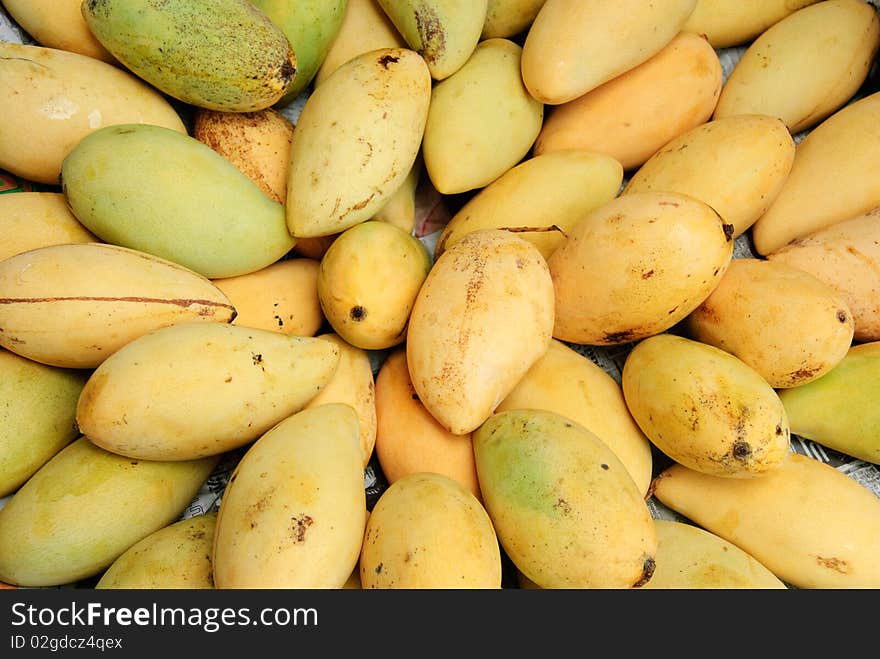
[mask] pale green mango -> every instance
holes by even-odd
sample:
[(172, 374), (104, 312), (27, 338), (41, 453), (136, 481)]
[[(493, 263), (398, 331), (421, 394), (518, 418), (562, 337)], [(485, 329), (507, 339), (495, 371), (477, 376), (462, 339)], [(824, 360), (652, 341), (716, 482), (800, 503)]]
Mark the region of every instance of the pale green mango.
[(175, 522), (154, 532), (133, 545), (115, 560), (95, 585), (95, 589), (214, 589), (212, 553), (217, 514), (213, 511)]
[(218, 462), (218, 456), (189, 461), (141, 461), (105, 451), (82, 436), (61, 450), (26, 482), (0, 511), (0, 581), (24, 587), (58, 586), (75, 582), (98, 574), (135, 543), (178, 519)]
[(791, 432), (853, 457), (880, 464), (880, 367), (880, 341), (852, 345), (841, 361), (832, 369), (820, 378), (799, 386), (781, 390), (778, 393), (788, 416)]
[(75, 411), (79, 395), (90, 371), (61, 368), (39, 363), (0, 348), (0, 498), (13, 492), (54, 455), (77, 437), (78, 433), (75, 421)]
[(89, 29), (99, 42), (128, 69), (161, 91), (185, 103), (220, 111), (251, 112), (269, 107), (278, 101), (297, 77), (297, 59), (290, 42), (280, 27), (248, 0), (83, 0), (82, 14)]
[(297, 73), (291, 85), (275, 106), (286, 106), (311, 83), (338, 33), (348, 4), (348, 0), (300, 0), (293, 2), (289, 0), (252, 0), (253, 4), (265, 13), (285, 34), (292, 46), (296, 57)]
[(101, 128), (80, 141), (63, 160), (61, 172), (62, 188), (72, 212), (82, 224), (105, 242), (135, 249), (175, 262), (210, 278), (230, 277), (254, 272), (277, 261), (293, 247), (295, 241), (287, 228), (283, 205), (271, 199), (248, 176), (209, 146), (190, 136), (162, 127), (144, 124), (122, 124)]

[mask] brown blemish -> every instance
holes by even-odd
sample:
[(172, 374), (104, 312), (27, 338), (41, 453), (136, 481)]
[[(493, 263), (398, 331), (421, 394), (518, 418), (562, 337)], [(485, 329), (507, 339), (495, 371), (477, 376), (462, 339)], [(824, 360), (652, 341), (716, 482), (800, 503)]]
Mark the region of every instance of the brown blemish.
[(556, 501), (553, 507), (564, 515), (568, 515), (571, 511), (571, 507), (569, 503), (561, 498)]
[(392, 55), (387, 54), (378, 59), (378, 63), (384, 68), (388, 70), (389, 64), (398, 62), (400, 58)]
[(842, 323), (846, 323), (848, 320), (848, 315), (846, 311), (842, 309), (838, 309), (836, 315), (837, 319)]
[(828, 558), (817, 556), (816, 558), (816, 562), (823, 567), (827, 568), (842, 574), (850, 574), (850, 566), (846, 561), (835, 557)]
[(740, 462), (747, 462), (752, 454), (752, 449), (749, 443), (742, 441), (736, 441), (733, 446), (732, 450), (732, 454), (735, 459)]
[(291, 532), (291, 536), (296, 544), (303, 543), (305, 540), (305, 535), (307, 530), (314, 522), (313, 518), (304, 514), (298, 517), (292, 517)]
[[(70, 301), (124, 302), (166, 304), (187, 308), (194, 305), (200, 305), (204, 307), (213, 307), (227, 309), (235, 313), (233, 305), (202, 299), (177, 299), (155, 298), (132, 296), (115, 297), (107, 296), (58, 296), (56, 297), (26, 298), (0, 298), (0, 304), (35, 303), (46, 303)], [(198, 315), (210, 315), (210, 310), (200, 310)]]
[(654, 275), (654, 270), (652, 269), (647, 271), (646, 271), (641, 274), (641, 278), (645, 280), (648, 279)]
[(602, 341), (607, 344), (619, 344), (628, 342), (634, 338), (637, 333), (633, 330), (623, 330), (623, 331), (607, 333), (603, 337)]
[(726, 241), (729, 242), (732, 240), (735, 229), (734, 224), (724, 223), (723, 222), (722, 227)]
[(422, 5), (420, 9), (416, 11), (414, 16), (421, 46), (416, 51), (429, 62), (433, 63), (442, 58), (446, 48), (445, 33), (442, 23), (431, 5)]
[(638, 588), (643, 586), (649, 582), (655, 570), (656, 566), (655, 559), (651, 556), (646, 556), (643, 563), (642, 573), (639, 579), (633, 584), (632, 588)]
[(349, 317), (356, 322), (360, 322), (364, 320), (367, 316), (367, 310), (362, 306), (359, 305), (352, 307), (349, 313)]

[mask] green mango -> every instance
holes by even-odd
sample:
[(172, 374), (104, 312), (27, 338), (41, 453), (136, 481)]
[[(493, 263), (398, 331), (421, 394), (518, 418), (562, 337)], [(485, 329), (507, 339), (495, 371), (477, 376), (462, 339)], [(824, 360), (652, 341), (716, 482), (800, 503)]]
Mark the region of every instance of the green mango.
[(311, 83), (338, 33), (348, 4), (348, 0), (299, 0), (295, 2), (288, 0), (252, 0), (253, 4), (267, 15), (283, 32), (291, 44), (296, 56), (297, 74), (291, 85), (276, 105), (282, 107), (288, 104)]
[(97, 575), (133, 545), (152, 533), (176, 521), (195, 496), (219, 460), (217, 456), (187, 461), (145, 461), (128, 458), (101, 449), (82, 435), (59, 452), (36, 472), (12, 497), (0, 511), (0, 581), (23, 587), (39, 587), (64, 585)]
[(145, 124), (122, 124), (101, 128), (79, 141), (62, 162), (61, 181), (70, 209), (81, 223), (105, 242), (139, 250), (175, 262), (211, 279), (247, 274), (261, 269), (280, 259), (293, 247), (295, 241), (288, 230), (283, 206), (269, 197), (237, 167), (207, 145), (192, 137), (163, 127)]
[(248, 0), (83, 0), (82, 14), (89, 29), (98, 41), (128, 69), (163, 92), (183, 102), (218, 111), (251, 112), (266, 108), (277, 102), (297, 78), (297, 60), (295, 52), (281, 28)]
[(799, 386), (779, 390), (779, 395), (787, 414), (791, 432), (852, 457), (880, 464), (880, 363), (880, 341), (852, 345), (842, 360), (823, 376)]
[(78, 398), (90, 371), (61, 368), (36, 362), (6, 350), (0, 349), (0, 498), (15, 491), (47, 461), (78, 436), (75, 415)]

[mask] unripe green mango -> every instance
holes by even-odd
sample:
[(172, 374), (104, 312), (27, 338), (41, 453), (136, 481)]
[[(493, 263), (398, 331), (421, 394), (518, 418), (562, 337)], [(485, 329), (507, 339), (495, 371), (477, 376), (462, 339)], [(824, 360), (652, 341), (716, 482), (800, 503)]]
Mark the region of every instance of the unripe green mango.
[(128, 69), (168, 95), (189, 104), (219, 111), (248, 112), (261, 110), (276, 103), (297, 77), (297, 58), (283, 30), (249, 0), (83, 0), (82, 13), (87, 25), (98, 41)]
[(78, 433), (75, 421), (75, 411), (79, 395), (89, 375), (88, 371), (60, 368), (39, 363), (0, 348), (0, 497), (12, 493), (59, 451), (76, 438)]
[(229, 277), (257, 271), (277, 261), (293, 247), (295, 241), (287, 228), (283, 205), (273, 200), (239, 169), (209, 146), (190, 136), (162, 127), (144, 124), (123, 124), (104, 127), (81, 140), (64, 159), (61, 170), (62, 186), (70, 208), (80, 222), (105, 242), (135, 249), (176, 262), (209, 278)]
[(791, 432), (853, 457), (880, 465), (880, 354), (880, 341), (852, 345), (841, 361), (823, 376), (802, 385), (778, 391), (779, 395), (788, 416)]
[(0, 581), (24, 587), (56, 586), (72, 583), (98, 574), (135, 543), (178, 519), (218, 462), (218, 456), (188, 461), (141, 461), (105, 451), (82, 436), (63, 449), (37, 471), (12, 497), (0, 511)]
[(348, 0), (298, 0), (294, 2), (287, 0), (252, 0), (253, 4), (267, 15), (285, 34), (292, 46), (296, 57), (297, 73), (291, 85), (276, 105), (281, 106), (287, 105), (311, 83), (338, 33), (348, 4)]

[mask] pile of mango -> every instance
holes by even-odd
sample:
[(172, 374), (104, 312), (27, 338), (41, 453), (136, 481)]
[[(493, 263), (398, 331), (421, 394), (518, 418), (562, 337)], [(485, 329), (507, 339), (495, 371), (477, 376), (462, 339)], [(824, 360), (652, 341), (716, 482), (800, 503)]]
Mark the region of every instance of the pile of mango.
[[(880, 92), (874, 89), (880, 46), (880, 14), (865, 0), (576, 0), (2, 0), (3, 9), (29, 40), (0, 42), (0, 169), (22, 184), (0, 198), (0, 563), (0, 581), (15, 587), (174, 588), (880, 588), (880, 490), (792, 447), (795, 436), (875, 468), (880, 459)], [(192, 515), (189, 506), (224, 462), (232, 464), (211, 506)], [(449, 211), (438, 230), (424, 233), (426, 189)], [(372, 468), (387, 482), (371, 502), (364, 481)], [(589, 356), (606, 350), (620, 358), (618, 373)], [(726, 72), (721, 57), (732, 48), (739, 57)]]

